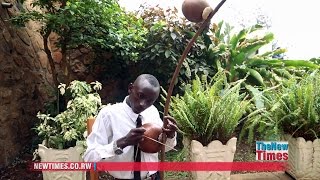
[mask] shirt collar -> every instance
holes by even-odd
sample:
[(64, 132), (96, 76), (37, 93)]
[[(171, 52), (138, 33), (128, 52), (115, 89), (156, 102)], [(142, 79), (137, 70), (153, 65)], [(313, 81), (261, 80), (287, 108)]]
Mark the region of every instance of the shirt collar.
[(130, 118), (133, 122), (137, 122), (136, 121), (138, 117), (140, 115), (133, 112), (131, 107), (126, 103), (126, 101), (128, 97), (129, 96), (126, 96), (123, 102), (124, 106), (124, 110), (126, 113)]

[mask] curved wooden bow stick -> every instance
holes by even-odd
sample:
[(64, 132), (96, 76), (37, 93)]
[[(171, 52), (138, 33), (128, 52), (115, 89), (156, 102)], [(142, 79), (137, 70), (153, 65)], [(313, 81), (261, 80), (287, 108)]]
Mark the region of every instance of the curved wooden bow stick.
[[(202, 23), (200, 27), (196, 33), (192, 38), (185, 49), (176, 67), (175, 71), (171, 80), (167, 94), (164, 111), (164, 116), (167, 116), (168, 114), (169, 106), (171, 99), (171, 97), (174, 86), (175, 81), (178, 76), (179, 73), (182, 66), (183, 62), (191, 48), (194, 43), (199, 35), (201, 34), (204, 29), (210, 21), (213, 16), (217, 13), (220, 8), (225, 2), (227, 0), (222, 0), (216, 7), (209, 15), (206, 20)], [(163, 145), (162, 144), (161, 153), (160, 159), (162, 163), (163, 162), (165, 158), (165, 146)], [(161, 143), (165, 143), (167, 138), (166, 135), (163, 135), (161, 139)], [(168, 123), (169, 122), (165, 119), (163, 119), (163, 127), (166, 127)], [(160, 179), (163, 180), (164, 180), (164, 173), (162, 170), (160, 173)]]

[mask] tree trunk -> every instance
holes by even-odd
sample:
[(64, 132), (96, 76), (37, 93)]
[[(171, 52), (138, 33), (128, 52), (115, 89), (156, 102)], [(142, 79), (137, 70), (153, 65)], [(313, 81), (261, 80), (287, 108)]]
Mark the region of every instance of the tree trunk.
[(58, 73), (57, 72), (55, 67), (54, 60), (52, 56), (51, 52), (49, 48), (48, 42), (48, 38), (51, 32), (46, 32), (45, 34), (44, 32), (43, 38), (44, 46), (44, 50), (47, 55), (50, 66), (51, 67), (53, 80), (55, 87), (58, 87), (59, 83), (57, 76)]

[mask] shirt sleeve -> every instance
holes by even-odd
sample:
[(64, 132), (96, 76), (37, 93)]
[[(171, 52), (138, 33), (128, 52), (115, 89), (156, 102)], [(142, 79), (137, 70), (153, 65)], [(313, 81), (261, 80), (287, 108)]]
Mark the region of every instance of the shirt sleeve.
[(110, 117), (108, 116), (107, 109), (102, 109), (99, 113), (93, 125), (92, 130), (92, 131), (87, 138), (86, 143), (87, 141), (87, 148), (85, 153), (84, 154), (84, 161), (89, 162), (97, 162), (103, 160), (112, 160), (112, 159), (115, 155), (114, 151), (113, 150), (113, 146), (112, 135)]
[[(165, 152), (172, 150), (172, 148), (170, 148), (170, 147), (175, 147), (177, 143), (176, 138), (177, 134), (175, 131), (175, 136), (172, 138), (167, 138), (166, 143), (166, 145), (169, 145), (167, 146), (165, 148)], [(168, 146), (169, 146), (170, 146), (169, 148)]]

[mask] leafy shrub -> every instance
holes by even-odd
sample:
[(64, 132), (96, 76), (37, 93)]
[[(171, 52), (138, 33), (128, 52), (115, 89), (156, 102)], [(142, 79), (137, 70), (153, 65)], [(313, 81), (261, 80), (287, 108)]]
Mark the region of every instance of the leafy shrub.
[(90, 85), (85, 82), (78, 81), (72, 81), (68, 87), (64, 84), (60, 84), (59, 87), (61, 95), (64, 95), (66, 90), (70, 91), (71, 99), (68, 101), (66, 110), (60, 113), (54, 117), (51, 117), (50, 114), (43, 114), (39, 112), (37, 116), (40, 120), (40, 122), (35, 129), (39, 136), (44, 139), (47, 147), (59, 149), (63, 149), (74, 146), (77, 141), (82, 141), (85, 139), (86, 123), (87, 118), (91, 117), (96, 115), (101, 105), (101, 100), (99, 95), (96, 91), (101, 90), (101, 84), (98, 82), (91, 83), (93, 86), (93, 90)]
[[(144, 20), (144, 27), (149, 30), (146, 36), (147, 42), (145, 47), (141, 49), (140, 64), (140, 69), (144, 72), (151, 73), (158, 77), (162, 84), (165, 84), (170, 81), (171, 76), (175, 69), (179, 59), (188, 43), (198, 29), (198, 26), (190, 22), (178, 15), (178, 10), (175, 8), (164, 9), (158, 6), (154, 7), (142, 6), (141, 10), (136, 13)], [(205, 55), (206, 47), (201, 36), (200, 36), (190, 51), (188, 56), (184, 62), (181, 71), (180, 70), (179, 82), (186, 80), (190, 80), (195, 73), (215, 75), (212, 71), (211, 66), (206, 60)]]
[[(94, 50), (97, 55), (97, 59), (101, 58), (101, 54), (108, 52), (117, 57), (115, 62), (120, 61), (120, 64), (127, 64), (132, 61), (136, 62), (139, 58), (139, 52), (137, 49), (144, 47), (146, 41), (144, 37), (147, 31), (143, 26), (143, 21), (135, 16), (133, 13), (127, 13), (120, 6), (117, 0), (88, 0), (84, 1), (72, 0), (67, 1), (63, 0), (37, 0), (30, 2), (33, 9), (27, 10), (22, 9), (18, 15), (10, 18), (13, 23), (20, 26), (24, 26), (28, 21), (34, 21), (41, 25), (39, 31), (43, 37), (44, 49), (48, 57), (51, 66), (53, 78), (57, 87), (59, 83), (57, 76), (62, 74), (66, 80), (58, 79), (69, 84), (70, 68), (71, 64), (67, 58), (67, 54), (74, 49), (83, 47)], [(47, 38), (54, 32), (58, 37), (55, 45), (61, 48), (62, 58), (61, 63), (63, 67), (63, 73), (55, 70), (53, 58), (51, 54), (51, 48)]]

